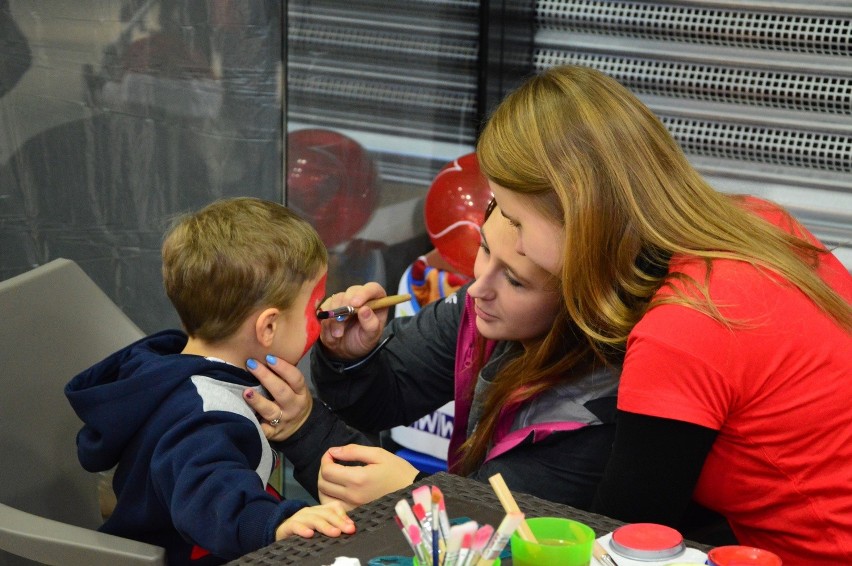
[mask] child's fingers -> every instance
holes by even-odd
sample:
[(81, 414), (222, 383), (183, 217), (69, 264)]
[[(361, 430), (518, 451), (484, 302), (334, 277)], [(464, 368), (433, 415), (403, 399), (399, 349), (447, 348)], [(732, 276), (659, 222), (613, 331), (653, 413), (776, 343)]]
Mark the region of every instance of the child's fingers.
[(336, 499), (322, 505), (325, 507), (333, 514), (332, 524), (337, 526), (346, 532), (346, 526), (354, 526), (354, 522), (348, 515), (344, 502)]
[(344, 520), (332, 512), (330, 512), (316, 517), (312, 525), (314, 530), (326, 536), (333, 537), (338, 537), (344, 532), (354, 532), (354, 522)]
[(353, 522), (352, 519), (348, 517), (346, 510), (342, 502), (338, 501), (333, 501), (326, 505), (338, 516), (338, 517), (347, 522)]
[(291, 526), (292, 534), (304, 538), (311, 538), (315, 535), (315, 530), (306, 524), (299, 522), (297, 522)]
[(315, 529), (329, 536), (339, 536), (340, 532), (349, 532), (349, 528), (354, 526), (354, 522), (346, 513), (342, 504), (338, 500), (312, 508), (316, 513), (317, 523), (313, 525)]
[(317, 532), (330, 537), (337, 537), (344, 533), (351, 534), (355, 532), (356, 528), (354, 522), (346, 514), (339, 502), (332, 503), (305, 508), (299, 511), (279, 526), (276, 532), (276, 541), (294, 535), (306, 538), (312, 538)]

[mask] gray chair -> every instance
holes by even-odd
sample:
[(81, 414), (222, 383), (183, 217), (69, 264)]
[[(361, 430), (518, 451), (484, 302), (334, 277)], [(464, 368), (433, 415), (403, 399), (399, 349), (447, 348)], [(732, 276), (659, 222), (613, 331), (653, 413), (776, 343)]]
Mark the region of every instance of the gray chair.
[(58, 259), (0, 283), (0, 422), (0, 565), (41, 563), (55, 565), (166, 564), (164, 550), (159, 547), (101, 533), (95, 530), (102, 522), (98, 493), (99, 476), (82, 470), (76, 455), (76, 434), (81, 425), (64, 395), (63, 388), (74, 375), (118, 349), (142, 337), (143, 333), (99, 288), (73, 261)]

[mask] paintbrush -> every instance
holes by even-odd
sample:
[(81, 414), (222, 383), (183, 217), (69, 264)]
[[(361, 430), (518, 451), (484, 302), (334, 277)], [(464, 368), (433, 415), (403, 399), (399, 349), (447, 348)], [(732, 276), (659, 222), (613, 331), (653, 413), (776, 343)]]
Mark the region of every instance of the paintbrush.
[(424, 565), (428, 559), (427, 550), (422, 539), (422, 534), (420, 526), (407, 500), (403, 499), (396, 503), (395, 508), (396, 515), (403, 530), (403, 533), (409, 543), (414, 549), (419, 561)]
[(422, 504), (416, 503), (411, 507), (414, 515), (420, 527), (423, 537), (423, 542), (428, 547), (430, 554), (432, 550), (432, 536), (430, 516), (427, 516)]
[(473, 566), (477, 565), (482, 554), (486, 546), (494, 533), (494, 528), (490, 525), (481, 525), (474, 535), (470, 552), (465, 559), (464, 566)]
[(431, 525), (432, 547), (432, 562), (433, 566), (439, 566), (440, 547), (439, 540), (440, 536), (439, 513), (439, 501), (441, 500), (441, 496), (437, 493), (433, 491), (431, 495)]
[(618, 566), (614, 560), (604, 547), (601, 545), (599, 541), (595, 540), (593, 547), (593, 554), (596, 559), (602, 564), (606, 566)]
[(417, 518), (420, 522), (424, 533), (424, 538), (431, 549), (432, 538), (431, 533), (431, 527), (432, 523), (431, 519), (432, 503), (431, 490), (429, 486), (421, 486), (412, 490), (412, 497), (414, 504), (412, 507)]
[(425, 542), (425, 539), (422, 538), (422, 532), (414, 525), (409, 525), (409, 537), (416, 549), (415, 555), (416, 555), (420, 564), (424, 566), (431, 564), (430, 560), (429, 551)]
[[(409, 529), (404, 526), (399, 516), (394, 517), (396, 525), (401, 531), (407, 543), (408, 543), (414, 554), (420, 560), (424, 557), (420, 545), (415, 543), (412, 539)], [(410, 527), (417, 531), (417, 526), (411, 525)]]
[(469, 549), (472, 540), (472, 536), (478, 528), (478, 524), (474, 521), (465, 521), (467, 522), (457, 525), (450, 526), (450, 533), (448, 539), (446, 552), (441, 566), (457, 566), (457, 563), (463, 562), (467, 554), (465, 550), (465, 555), (461, 557), (461, 553), (465, 537), (468, 539), (466, 548)]
[[(519, 508), (501, 474), (497, 473), (489, 478), (490, 483), (507, 514), (514, 513), (522, 513)], [(520, 538), (527, 542), (537, 543), (538, 542), (525, 520), (523, 520), (517, 525), (517, 530)]]
[(344, 306), (329, 310), (318, 310), (316, 315), (319, 320), (332, 319), (339, 321), (344, 321), (349, 317), (357, 313), (360, 308), (367, 307), (374, 310), (390, 307), (407, 301), (411, 299), (411, 294), (399, 294), (397, 295), (392, 295), (368, 301), (361, 307)]
[(438, 512), (440, 527), (440, 534), (442, 539), (446, 540), (449, 536), (450, 524), (442, 491), (438, 486), (432, 486), (431, 490), (433, 498), (437, 495), (438, 497)]
[(523, 513), (508, 513), (494, 532), (483, 551), (477, 566), (491, 566), (499, 556), (519, 524), (523, 521), (524, 517)]
[(473, 543), (475, 532), (467, 532), (463, 534), (462, 542), (456, 564), (458, 566), (465, 566), (468, 562), (468, 557), (471, 551), (471, 547)]

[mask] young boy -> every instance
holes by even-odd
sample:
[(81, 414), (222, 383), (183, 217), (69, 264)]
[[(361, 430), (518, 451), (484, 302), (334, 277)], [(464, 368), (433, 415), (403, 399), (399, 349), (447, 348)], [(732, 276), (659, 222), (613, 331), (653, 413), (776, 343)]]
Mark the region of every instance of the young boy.
[[(328, 253), (314, 228), (282, 205), (251, 198), (236, 198), (215, 202), (198, 212), (179, 219), (167, 233), (162, 249), (164, 285), (186, 331), (167, 330), (148, 337), (117, 352), (72, 379), (64, 391), (84, 425), (77, 438), (78, 455), (84, 468), (95, 473), (118, 466), (113, 480), (118, 503), (101, 531), (165, 547), (170, 565), (223, 563), (293, 534), (310, 537), (316, 531), (329, 536), (355, 532), (355, 526), (340, 505), (307, 506), (302, 501), (282, 500), (266, 486), (277, 460), (258, 419), (241, 397), (248, 388), (266, 395), (258, 381), (243, 366), (257, 361), (297, 363), (319, 336), (316, 308), (324, 295)], [(279, 448), (295, 461), (320, 461), (322, 446), (284, 440), (299, 427), (287, 425), (275, 437)], [(364, 443), (365, 438), (338, 423), (326, 436)], [(278, 427), (280, 416), (262, 424), (266, 427)]]

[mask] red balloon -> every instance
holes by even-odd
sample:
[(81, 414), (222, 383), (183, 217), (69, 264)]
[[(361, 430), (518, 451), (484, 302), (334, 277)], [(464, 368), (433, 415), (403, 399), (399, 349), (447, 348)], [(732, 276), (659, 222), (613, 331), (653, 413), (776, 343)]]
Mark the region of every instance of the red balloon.
[(375, 165), (366, 150), (353, 139), (334, 131), (322, 129), (304, 129), (289, 133), (287, 140), (287, 205), (311, 222), (328, 248), (349, 240), (365, 226), (374, 212), (380, 193)]
[(459, 273), (473, 278), (473, 268), (480, 241), (480, 227), (484, 220), (485, 209), (492, 197), (492, 193), (485, 177), (480, 171), (475, 153), (471, 153), (460, 157), (444, 166), (435, 177), (430, 187), (425, 200), (425, 217), (426, 229), (433, 244), (444, 259)]

